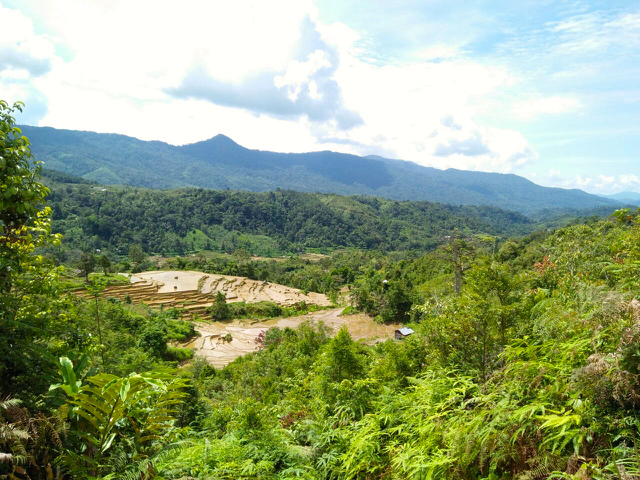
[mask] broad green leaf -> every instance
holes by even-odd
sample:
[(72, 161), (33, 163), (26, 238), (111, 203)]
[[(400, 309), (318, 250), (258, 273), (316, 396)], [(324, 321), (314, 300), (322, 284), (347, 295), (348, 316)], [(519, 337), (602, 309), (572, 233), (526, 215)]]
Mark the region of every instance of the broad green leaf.
[(108, 438), (104, 445), (102, 447), (101, 452), (103, 453), (107, 451), (110, 447), (112, 443), (116, 436), (116, 433), (112, 433)]
[(127, 401), (127, 396), (131, 386), (130, 381), (129, 379), (124, 379), (121, 385), (120, 390), (120, 397), (123, 403)]
[(73, 393), (78, 393), (78, 388), (75, 371), (74, 372), (73, 364), (69, 358), (65, 357), (60, 357), (59, 361), (63, 378), (65, 382), (70, 388)]

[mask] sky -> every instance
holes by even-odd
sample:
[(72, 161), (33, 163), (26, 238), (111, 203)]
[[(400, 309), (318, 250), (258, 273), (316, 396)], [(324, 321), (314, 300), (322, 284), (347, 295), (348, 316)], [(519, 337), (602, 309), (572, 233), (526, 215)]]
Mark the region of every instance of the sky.
[(591, 193), (640, 192), (640, 4), (636, 1), (479, 1), (277, 0), (266, 1), (142, 0), (0, 0), (0, 100), (25, 102), (26, 108), (17, 120), (24, 124), (122, 134), (176, 144), (192, 143), (223, 133), (248, 148), (286, 152), (327, 150), (408, 160), (427, 166), (519, 174), (541, 185), (583, 189)]

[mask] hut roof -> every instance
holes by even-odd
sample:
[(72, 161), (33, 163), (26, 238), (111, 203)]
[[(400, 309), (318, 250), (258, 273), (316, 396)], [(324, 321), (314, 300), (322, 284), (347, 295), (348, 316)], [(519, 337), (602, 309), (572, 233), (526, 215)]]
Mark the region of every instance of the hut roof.
[(405, 327), (395, 331), (398, 332), (403, 335), (406, 336), (410, 335), (414, 333), (414, 330), (410, 328)]

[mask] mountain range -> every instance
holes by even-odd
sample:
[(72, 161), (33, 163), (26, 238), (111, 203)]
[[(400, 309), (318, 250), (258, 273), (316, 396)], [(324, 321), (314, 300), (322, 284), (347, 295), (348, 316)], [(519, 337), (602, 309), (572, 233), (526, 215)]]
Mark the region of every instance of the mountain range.
[(640, 193), (628, 191), (625, 191), (610, 195), (603, 195), (603, 197), (611, 199), (630, 205), (636, 205), (640, 206)]
[(458, 205), (489, 205), (530, 214), (545, 209), (592, 209), (604, 207), (614, 209), (622, 204), (617, 200), (589, 194), (581, 190), (544, 187), (516, 175), (424, 167), (411, 162), (372, 156), (365, 157), (329, 151), (302, 153), (280, 153), (248, 149), (223, 135), (192, 144), (177, 146), (158, 141), (144, 141), (122, 135), (58, 129), (47, 127), (20, 126), (23, 132), (30, 140), (35, 158), (45, 162), (46, 168), (75, 175), (104, 184), (118, 184), (162, 189), (188, 187), (257, 191), (287, 189), (305, 192), (372, 195), (397, 200), (423, 200)]

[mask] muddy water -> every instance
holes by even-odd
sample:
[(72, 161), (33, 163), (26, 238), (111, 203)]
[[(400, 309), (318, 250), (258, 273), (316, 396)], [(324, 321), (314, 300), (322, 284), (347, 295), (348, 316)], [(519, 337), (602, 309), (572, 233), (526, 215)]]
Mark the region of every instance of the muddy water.
[[(215, 322), (208, 324), (196, 324), (196, 330), (200, 333), (200, 337), (186, 345), (195, 349), (196, 355), (204, 357), (213, 365), (217, 367), (222, 367), (239, 357), (258, 350), (259, 346), (256, 342), (256, 338), (263, 332), (272, 327), (286, 328), (284, 327), (296, 328), (305, 321), (316, 323), (321, 321), (336, 332), (345, 324), (354, 339), (369, 343), (392, 338), (399, 325), (380, 325), (376, 323), (368, 316), (361, 314), (345, 316), (340, 316), (344, 308), (336, 308), (294, 317), (261, 321), (241, 320), (235, 320), (231, 322)], [(223, 339), (228, 333), (233, 339), (229, 342)]]

